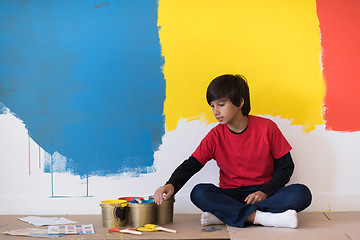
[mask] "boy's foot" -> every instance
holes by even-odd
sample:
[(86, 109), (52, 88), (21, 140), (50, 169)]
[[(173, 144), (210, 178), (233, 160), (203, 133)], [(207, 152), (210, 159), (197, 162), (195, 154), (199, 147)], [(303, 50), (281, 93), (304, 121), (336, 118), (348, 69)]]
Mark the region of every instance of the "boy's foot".
[(224, 224), (223, 222), (214, 215), (211, 213), (207, 212), (203, 212), (201, 218), (201, 224), (202, 226), (215, 225), (220, 224)]
[(293, 228), (297, 228), (298, 224), (297, 216), (297, 212), (294, 210), (288, 210), (282, 213), (278, 213), (262, 212), (257, 210), (255, 216), (254, 220), (254, 224), (257, 224), (270, 227), (276, 227)]

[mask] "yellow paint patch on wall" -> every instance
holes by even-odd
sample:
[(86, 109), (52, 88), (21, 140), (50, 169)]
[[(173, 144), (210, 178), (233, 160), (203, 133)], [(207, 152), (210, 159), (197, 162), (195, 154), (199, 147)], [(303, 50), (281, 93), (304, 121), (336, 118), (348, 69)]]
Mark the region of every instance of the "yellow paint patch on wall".
[(201, 119), (206, 122), (214, 122), (215, 120), (205, 98), (206, 89), (211, 80), (220, 75), (230, 73), (244, 75), (248, 80), (250, 91), (252, 109), (250, 114), (257, 115), (273, 115), (292, 120), (292, 124), (303, 125), (304, 132), (315, 129), (315, 125), (324, 123), (322, 114), (325, 89), (319, 58), (321, 49), (320, 44), (319, 24), (316, 12), (316, 5), (315, 0), (294, 1), (281, 0), (275, 1), (255, 1), (235, 0), (231, 1), (205, 0), (189, 0), (175, 1), (159, 0), (158, 20), (160, 40), (165, 61), (163, 70), (166, 82), (166, 99), (164, 105), (164, 110), (167, 132), (176, 129), (177, 123), (182, 117), (190, 120)]

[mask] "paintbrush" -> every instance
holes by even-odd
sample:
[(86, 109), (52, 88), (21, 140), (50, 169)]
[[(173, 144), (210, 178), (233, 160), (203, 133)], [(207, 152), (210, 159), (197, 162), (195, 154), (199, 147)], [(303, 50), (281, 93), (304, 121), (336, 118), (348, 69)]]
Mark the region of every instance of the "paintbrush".
[(153, 228), (155, 229), (164, 231), (172, 233), (176, 233), (177, 231), (173, 229), (165, 228), (157, 225), (151, 224), (145, 224), (145, 227), (148, 228)]
[(133, 199), (138, 202), (140, 205), (142, 202), (142, 200), (136, 197)]
[(128, 233), (131, 234), (140, 235), (143, 233), (139, 231), (136, 231), (136, 229), (129, 229), (131, 228), (125, 229), (115, 228), (111, 228), (107, 231), (112, 232)]
[(136, 230), (144, 232), (148, 232), (159, 231), (158, 229), (145, 227), (140, 227), (136, 229)]

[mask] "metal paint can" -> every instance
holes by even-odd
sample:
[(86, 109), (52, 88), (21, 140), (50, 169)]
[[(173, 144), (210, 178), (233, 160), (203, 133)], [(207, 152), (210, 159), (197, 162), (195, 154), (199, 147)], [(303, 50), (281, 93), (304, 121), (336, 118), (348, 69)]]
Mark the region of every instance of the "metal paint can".
[[(135, 201), (135, 198), (137, 198), (141, 200), (145, 199), (142, 197), (137, 197), (131, 196), (129, 197), (121, 197), (117, 199), (120, 200), (124, 200), (128, 202), (133, 201)], [(126, 212), (127, 219), (128, 221), (126, 222), (129, 222), (130, 214), (130, 210), (128, 206)]]
[(102, 209), (102, 213), (103, 227), (108, 228), (119, 228), (125, 226), (127, 222), (128, 215), (127, 210), (128, 202), (124, 200), (104, 200), (106, 201), (101, 201), (100, 205)]
[(136, 201), (132, 201), (128, 202), (129, 210), (129, 219), (128, 223), (131, 227), (136, 228), (144, 226), (146, 224), (154, 224), (155, 222), (155, 209), (156, 203), (152, 200), (142, 200), (142, 204)]
[[(173, 218), (174, 206), (175, 198), (173, 197), (170, 198), (166, 200), (163, 200), (161, 204), (160, 205), (156, 205), (155, 210), (155, 224), (162, 225), (166, 224), (171, 223), (173, 222)], [(149, 196), (149, 199), (153, 200), (153, 196)]]

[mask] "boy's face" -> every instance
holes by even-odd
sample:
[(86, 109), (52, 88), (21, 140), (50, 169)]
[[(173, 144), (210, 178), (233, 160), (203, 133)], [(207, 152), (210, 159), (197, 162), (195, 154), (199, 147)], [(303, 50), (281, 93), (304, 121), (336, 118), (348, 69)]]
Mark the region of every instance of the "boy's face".
[(241, 110), (242, 105), (243, 107), (243, 100), (239, 107), (235, 106), (228, 98), (223, 98), (221, 99), (215, 100), (210, 103), (211, 108), (212, 106), (213, 113), (215, 117), (219, 122), (221, 124), (226, 124), (231, 125), (235, 119), (239, 116), (243, 116)]

